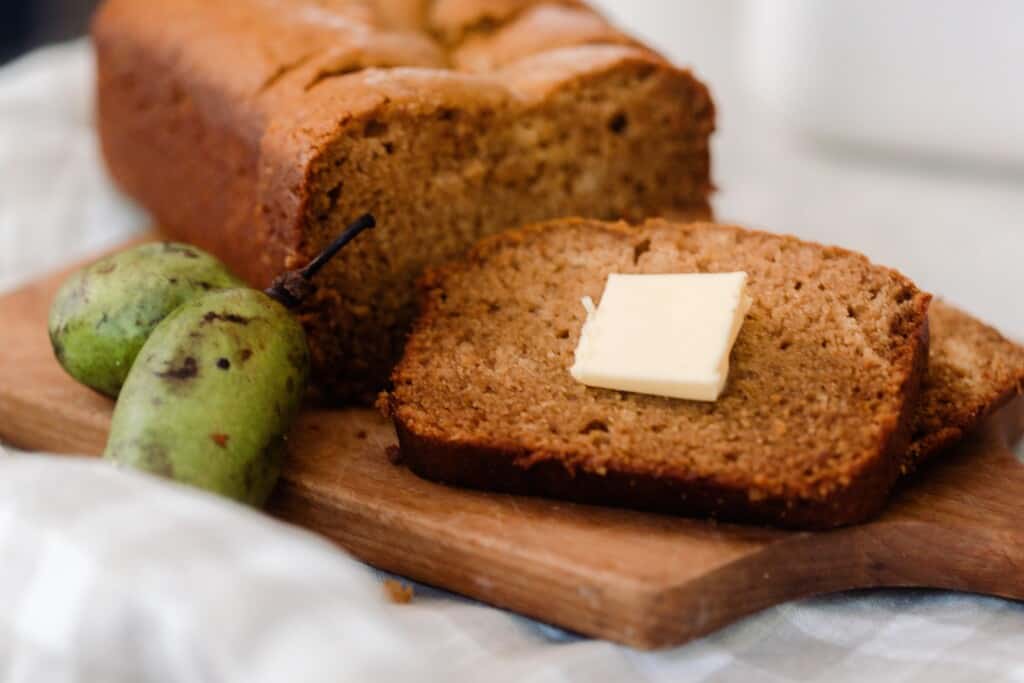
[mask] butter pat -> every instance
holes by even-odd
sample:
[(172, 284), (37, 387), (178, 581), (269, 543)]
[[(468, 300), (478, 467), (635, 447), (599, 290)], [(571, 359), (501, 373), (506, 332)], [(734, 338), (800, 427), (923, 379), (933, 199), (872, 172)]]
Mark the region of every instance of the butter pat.
[(612, 274), (608, 277), (599, 307), (595, 308), (590, 296), (583, 299), (587, 314), (570, 372), (576, 380), (589, 386), (703, 401), (716, 401), (727, 382), (730, 352), (752, 301), (746, 293), (746, 272), (705, 274)]

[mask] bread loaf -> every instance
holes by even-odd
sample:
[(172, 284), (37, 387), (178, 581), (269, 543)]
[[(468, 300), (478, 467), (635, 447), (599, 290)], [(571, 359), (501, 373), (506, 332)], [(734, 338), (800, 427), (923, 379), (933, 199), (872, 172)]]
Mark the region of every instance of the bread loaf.
[(481, 236), (526, 222), (566, 215), (637, 219), (655, 215), (708, 217), (710, 190), (708, 140), (714, 126), (714, 109), (707, 89), (690, 75), (617, 30), (581, 2), (524, 0), (251, 0), (108, 0), (98, 13), (93, 30), (98, 66), (98, 120), (104, 154), (115, 181), (149, 210), (166, 233), (209, 249), (254, 285), (264, 286), (279, 272), (303, 264), (358, 214), (373, 212), (380, 227), (351, 245), (318, 279), (319, 290), (301, 312), (313, 353), (313, 377), (324, 396), (337, 401), (363, 397), (380, 387), (398, 354), (413, 312), (413, 282), (424, 267), (456, 256)]
[[(457, 485), (801, 528), (825, 528), (862, 521), (879, 512), (904, 465), (927, 352), (927, 310), (930, 297), (901, 275), (853, 253), (781, 236), (711, 224), (679, 225), (656, 219), (638, 227), (581, 220), (560, 220), (486, 239), (462, 261), (430, 272), (423, 280), (423, 308), (383, 403), (396, 424), (403, 461), (421, 476)], [(729, 381), (717, 402), (705, 403), (586, 387), (568, 374), (585, 315), (580, 299), (586, 295), (598, 302), (608, 273), (726, 272), (746, 270), (753, 303), (733, 348)]]

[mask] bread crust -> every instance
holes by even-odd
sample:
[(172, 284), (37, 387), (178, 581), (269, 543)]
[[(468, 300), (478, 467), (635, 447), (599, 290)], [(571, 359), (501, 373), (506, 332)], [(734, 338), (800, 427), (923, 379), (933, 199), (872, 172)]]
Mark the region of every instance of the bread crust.
[[(401, 462), (422, 477), (451, 485), (687, 515), (708, 516), (726, 521), (765, 523), (788, 528), (825, 529), (866, 521), (879, 512), (908, 461), (913, 419), (927, 365), (929, 338), (928, 316), (929, 294), (913, 293), (913, 313), (901, 322), (908, 343), (902, 346), (893, 368), (899, 377), (900, 410), (897, 417), (883, 426), (875, 457), (868, 458), (846, 484), (833, 486), (826, 496), (810, 490), (803, 495), (752, 496), (748, 486), (722, 478), (698, 477), (686, 471), (673, 470), (656, 472), (632, 471), (625, 465), (598, 471), (577, 465), (571, 453), (536, 453), (512, 444), (441, 438), (410, 421), (395, 391), (383, 398), (382, 406), (394, 421), (401, 451)], [(437, 311), (437, 299), (433, 294), (451, 275), (466, 267), (466, 262), (481, 263), (506, 246), (529, 240), (534, 233), (574, 222), (564, 221), (509, 231), (482, 241), (467, 256), (465, 262), (454, 263), (429, 271), (421, 281), (421, 315), (414, 329), (427, 328)], [(393, 373), (396, 388), (416, 361), (408, 355)], [(630, 237), (636, 228), (622, 224), (601, 226), (601, 230)], [(846, 250), (822, 247), (837, 254), (852, 254)], [(752, 235), (768, 235), (758, 231), (745, 231)]]

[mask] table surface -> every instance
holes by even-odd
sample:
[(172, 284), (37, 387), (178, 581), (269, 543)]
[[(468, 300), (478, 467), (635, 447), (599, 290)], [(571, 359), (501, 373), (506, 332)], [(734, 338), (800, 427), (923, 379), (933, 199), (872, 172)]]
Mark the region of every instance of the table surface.
[[(821, 597), (769, 610), (685, 647), (663, 653), (642, 654), (605, 643), (579, 639), (539, 624), (424, 588), (409, 611), (374, 612), (373, 623), (432, 662), (444, 662), (466, 676), (487, 672), (498, 678), (528, 676), (541, 680), (859, 680), (872, 674), (903, 681), (1021, 680), (1024, 676), (1023, 606), (1012, 602), (951, 593), (919, 591), (879, 591)], [(854, 248), (904, 271), (921, 285), (994, 323), (1015, 337), (1024, 339), (1024, 318), (1013, 302), (1024, 281), (1018, 261), (1024, 250), (1024, 190), (1020, 176), (821, 147), (785, 129), (745, 97), (729, 61), (695, 23), (670, 51), (683, 62), (706, 63), (722, 113), (715, 145), (716, 208), (721, 218)], [(114, 192), (103, 174), (91, 128), (91, 64), (86, 43), (28, 57), (0, 74), (0, 291), (144, 228), (146, 217)], [(308, 656), (327, 665), (346, 666), (341, 636)], [(633, 22), (653, 35), (651, 2), (638, 2)], [(316, 544), (275, 527), (262, 543)], [(48, 651), (49, 664), (74, 662), (81, 652)], [(204, 656), (216, 657), (245, 652), (220, 642)], [(724, 22), (713, 10), (697, 8), (694, 17)], [(0, 614), (0, 642), (14, 620)], [(0, 672), (13, 653), (0, 643)], [(205, 617), (202, 605), (189, 605), (198, 625)], [(154, 498), (181, 494), (164, 486)], [(95, 647), (117, 647), (117, 639), (100, 644), (93, 637)], [(316, 622), (323, 635), (337, 625)], [(333, 563), (354, 564), (336, 552)], [(234, 580), (241, 586), (251, 578), (241, 573)], [(29, 495), (8, 486), (9, 496)], [(419, 665), (424, 676), (430, 667), (424, 658)], [(8, 552), (0, 532), (0, 554)], [(38, 632), (22, 629), (26, 640)], [(276, 640), (259, 642), (273, 650)]]

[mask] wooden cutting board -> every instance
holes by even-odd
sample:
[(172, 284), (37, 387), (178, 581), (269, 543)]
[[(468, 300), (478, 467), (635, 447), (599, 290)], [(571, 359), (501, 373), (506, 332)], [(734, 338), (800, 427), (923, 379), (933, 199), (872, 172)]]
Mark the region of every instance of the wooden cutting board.
[[(797, 533), (453, 489), (422, 480), (389, 462), (385, 451), (396, 442), (390, 424), (370, 410), (308, 412), (300, 418), (293, 437), (290, 460), (270, 508), (273, 515), (325, 535), (369, 564), (586, 634), (644, 648), (678, 645), (773, 604), (819, 593), (876, 586), (938, 587), (1024, 599), (1024, 468), (1008, 447), (1024, 429), (1024, 400), (1018, 400), (1000, 412), (962, 446), (903, 487), (881, 519), (869, 524), (826, 533)], [(0, 299), (0, 439), (19, 448), (98, 455), (104, 445), (113, 403), (70, 381), (53, 359), (46, 333), (46, 312), (63, 274), (40, 281)]]

